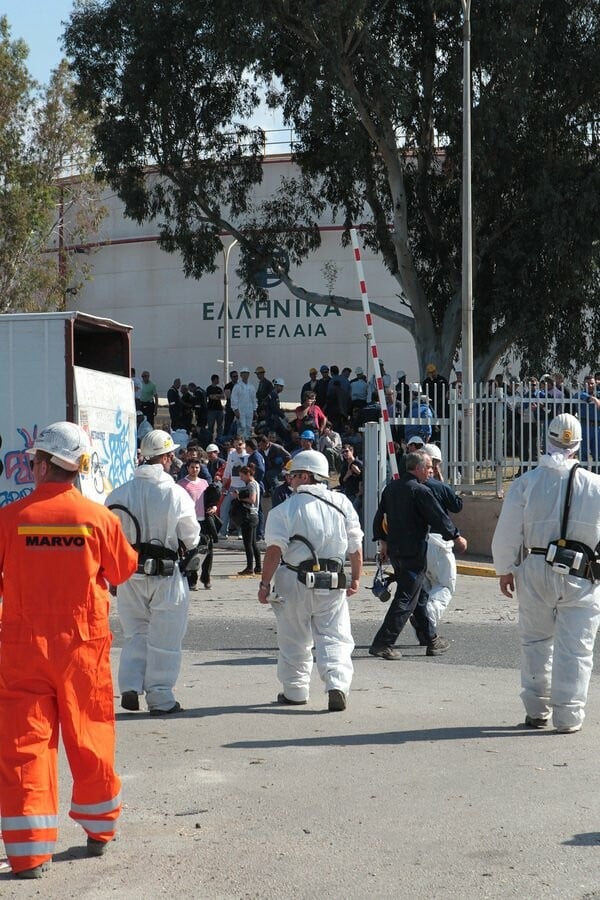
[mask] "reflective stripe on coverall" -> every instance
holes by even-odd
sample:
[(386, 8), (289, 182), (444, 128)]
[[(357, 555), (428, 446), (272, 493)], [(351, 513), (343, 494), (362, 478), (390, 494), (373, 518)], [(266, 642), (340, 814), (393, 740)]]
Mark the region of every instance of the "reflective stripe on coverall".
[(2, 651), (0, 655), (0, 799), (2, 834), (11, 867), (15, 873), (35, 867), (51, 858), (57, 835), (57, 749), (60, 730), (73, 778), (71, 815), (95, 840), (110, 841), (121, 809), (120, 781), (114, 770), (114, 702), (110, 665), (109, 598), (105, 579), (116, 585), (134, 572), (138, 557), (125, 538), (115, 515), (82, 496), (71, 484), (53, 482), (39, 485), (32, 494), (0, 511), (0, 591), (3, 595)]
[[(512, 483), (507, 493), (492, 542), (494, 564), (498, 574), (513, 573), (519, 605), (519, 627), (521, 642), (521, 665), (522, 697), (526, 712), (532, 718), (547, 718), (552, 710), (554, 727), (568, 727), (582, 724), (593, 662), (594, 639), (600, 622), (600, 586), (588, 580), (554, 572), (542, 555), (527, 555), (519, 565), (521, 548), (545, 548), (560, 537), (560, 527), (570, 468), (577, 460), (558, 461), (544, 454), (537, 468), (523, 474)], [(600, 477), (581, 468), (575, 474), (566, 537), (584, 543), (593, 549), (600, 539)]]
[[(353, 646), (346, 590), (333, 590), (322, 594), (306, 588), (298, 579), (295, 571), (280, 565), (275, 574), (271, 604), (277, 619), (279, 648), (277, 674), (287, 698), (296, 701), (308, 699), (313, 660), (312, 647), (314, 643), (318, 671), (327, 691), (337, 689), (348, 695), (353, 675), (351, 656)], [(307, 559), (307, 547), (300, 542), (289, 540), (292, 535), (302, 535), (309, 540), (320, 558), (344, 558), (346, 554), (356, 552), (362, 545), (362, 532), (357, 514), (349, 499), (339, 493), (332, 494), (322, 483), (302, 486), (282, 504), (271, 510), (267, 518), (265, 538), (267, 546), (276, 545), (281, 549), (283, 558), (293, 566)], [(319, 495), (338, 506), (343, 515), (325, 503), (306, 494)]]

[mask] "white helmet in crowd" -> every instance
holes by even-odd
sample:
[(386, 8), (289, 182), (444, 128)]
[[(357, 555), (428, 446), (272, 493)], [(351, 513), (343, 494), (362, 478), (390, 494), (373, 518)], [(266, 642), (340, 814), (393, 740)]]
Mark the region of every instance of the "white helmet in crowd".
[(442, 462), (442, 456), (440, 448), (435, 444), (428, 444), (430, 443), (424, 445), (423, 449), (426, 454), (429, 455), (432, 460)]
[(580, 444), (582, 437), (581, 425), (578, 419), (570, 413), (561, 413), (552, 420), (549, 425), (547, 434), (550, 441), (557, 447), (568, 449), (576, 449)]
[(167, 453), (173, 452), (181, 446), (174, 443), (170, 434), (163, 430), (159, 429), (154, 429), (144, 436), (141, 442), (140, 447), (141, 454), (147, 459), (151, 459)]
[(328, 481), (329, 473), (329, 466), (328, 461), (324, 454), (314, 450), (305, 450), (296, 454), (292, 459), (292, 463), (290, 469), (291, 473), (303, 471), (311, 473), (317, 480)]
[(272, 383), (274, 386), (278, 386), (284, 388), (285, 386), (285, 382), (283, 378), (281, 377), (277, 377), (273, 379)]
[(85, 459), (89, 461), (90, 447), (90, 441), (88, 435), (80, 426), (68, 421), (61, 421), (49, 425), (42, 430), (34, 442), (33, 447), (27, 450), (28, 454), (33, 455), (38, 450), (51, 454), (51, 462), (68, 471), (75, 472), (84, 467)]

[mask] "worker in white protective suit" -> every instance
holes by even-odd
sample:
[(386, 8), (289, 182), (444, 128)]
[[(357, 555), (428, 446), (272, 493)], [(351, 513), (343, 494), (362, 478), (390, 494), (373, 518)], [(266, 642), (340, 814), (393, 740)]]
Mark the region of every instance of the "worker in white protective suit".
[(571, 733), (581, 730), (593, 662), (594, 641), (600, 621), (600, 572), (594, 559), (600, 536), (600, 477), (580, 467), (572, 474), (570, 503), (562, 541), (561, 533), (569, 482), (581, 441), (581, 425), (574, 416), (563, 412), (552, 420), (547, 430), (547, 453), (540, 458), (538, 467), (525, 473), (512, 483), (505, 499), (492, 544), (494, 562), (502, 593), (511, 599), (516, 588), (519, 604), (522, 697), (526, 712), (525, 725), (534, 728), (544, 728), (551, 718), (558, 733)]
[[(265, 539), (267, 544), (258, 596), (259, 602), (271, 604), (277, 619), (279, 646), (277, 675), (284, 689), (276, 698), (280, 704), (305, 705), (308, 700), (313, 659), (312, 648), (314, 643), (318, 672), (328, 692), (328, 711), (340, 711), (346, 708), (353, 672), (351, 656), (354, 647), (347, 598), (357, 593), (361, 571), (363, 534), (357, 514), (351, 502), (341, 493), (332, 493), (327, 487), (329, 467), (325, 455), (313, 450), (299, 452), (293, 459), (289, 470), (293, 493), (285, 502), (270, 511), (266, 524)], [(350, 560), (349, 587), (343, 565), (347, 553)], [(271, 593), (271, 581), (274, 577), (274, 589)]]
[(234, 414), (237, 425), (237, 436), (245, 439), (251, 435), (253, 422), (257, 406), (257, 401), (256, 390), (253, 385), (249, 383), (249, 378), (250, 372), (249, 368), (244, 366), (239, 369), (241, 381), (238, 381), (234, 386), (231, 393), (231, 408)]
[(117, 588), (118, 612), (124, 634), (118, 677), (122, 708), (131, 711), (139, 710), (139, 695), (144, 694), (151, 716), (178, 713), (182, 708), (174, 697), (174, 687), (181, 667), (181, 645), (187, 627), (189, 596), (188, 583), (178, 559), (179, 541), (187, 548), (189, 568), (198, 567), (200, 530), (193, 499), (168, 473), (177, 447), (170, 435), (162, 430), (153, 430), (142, 439), (140, 450), (148, 462), (135, 470), (133, 479), (114, 490), (107, 498), (106, 505), (118, 515), (129, 541), (138, 551), (138, 570), (129, 580)]
[[(454, 550), (454, 542), (444, 540), (441, 534), (430, 531), (427, 537), (427, 566), (419, 603), (425, 602), (428, 616), (437, 628), (455, 592), (457, 571)], [(443, 474), (441, 469), (442, 457), (440, 448), (434, 444), (426, 444), (424, 450), (432, 459), (433, 475), (424, 482), (432, 491), (440, 504), (447, 514), (457, 514), (463, 509), (463, 502), (450, 485), (444, 482)]]

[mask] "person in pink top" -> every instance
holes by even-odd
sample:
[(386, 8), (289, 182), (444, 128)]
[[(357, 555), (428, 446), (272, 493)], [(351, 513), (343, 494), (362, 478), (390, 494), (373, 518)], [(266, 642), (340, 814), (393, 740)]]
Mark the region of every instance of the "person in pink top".
[[(211, 495), (211, 487), (207, 481), (200, 477), (200, 461), (192, 458), (187, 465), (187, 475), (177, 483), (190, 495), (194, 502), (197, 518), (200, 524), (201, 532), (206, 536), (208, 543), (208, 550), (203, 560), (200, 572), (200, 580), (206, 589), (210, 589), (211, 585), (210, 577), (213, 559), (213, 545), (212, 538), (205, 528), (207, 516), (212, 516), (216, 511), (215, 499)], [(187, 575), (189, 585), (192, 590), (198, 587), (198, 572), (192, 572)]]

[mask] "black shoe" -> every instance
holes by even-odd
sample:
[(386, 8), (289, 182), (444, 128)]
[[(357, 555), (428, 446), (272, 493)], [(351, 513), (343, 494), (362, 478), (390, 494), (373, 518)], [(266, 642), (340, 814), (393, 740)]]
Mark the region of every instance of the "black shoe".
[(131, 711), (139, 711), (139, 697), (137, 692), (132, 690), (123, 692), (121, 696), (121, 707), (126, 710)]
[(539, 718), (526, 715), (524, 723), (525, 726), (535, 729), (541, 729), (547, 727), (549, 723), (549, 719), (540, 717)]
[(176, 713), (183, 711), (183, 709), (179, 702), (175, 702), (175, 704), (170, 708), (166, 710), (158, 709), (150, 709), (150, 715), (155, 716), (161, 716), (168, 715)]
[(277, 695), (277, 703), (284, 705), (290, 705), (294, 706), (305, 705), (307, 704), (307, 700), (295, 701), (297, 700), (292, 700), (286, 697), (283, 692)]
[(247, 568), (237, 573), (240, 576), (248, 576), (253, 574), (253, 570), (251, 568)]
[(106, 851), (110, 842), (100, 841), (88, 836), (87, 841), (87, 854), (91, 857), (101, 857)]
[(13, 873), (15, 879), (37, 879), (42, 878), (45, 873), (49, 871), (50, 867), (50, 862), (44, 862), (32, 868)]
[(255, 567), (254, 570), (254, 574), (262, 574), (262, 568), (260, 567)]
[(446, 640), (438, 635), (436, 635), (427, 645), (426, 656), (437, 656), (446, 652), (450, 647), (450, 643)]
[(400, 659), (402, 655), (400, 651), (390, 646), (380, 645), (382, 646), (371, 646), (368, 651), (370, 655), (382, 658), (388, 660), (393, 660)]
[(328, 691), (328, 711), (342, 711), (346, 709), (347, 702), (346, 701), (346, 696), (340, 689), (333, 689)]
[(418, 641), (420, 646), (426, 646), (428, 643), (423, 631), (419, 629), (418, 624), (414, 615), (411, 615), (409, 620), (411, 625), (415, 631), (416, 635)]

